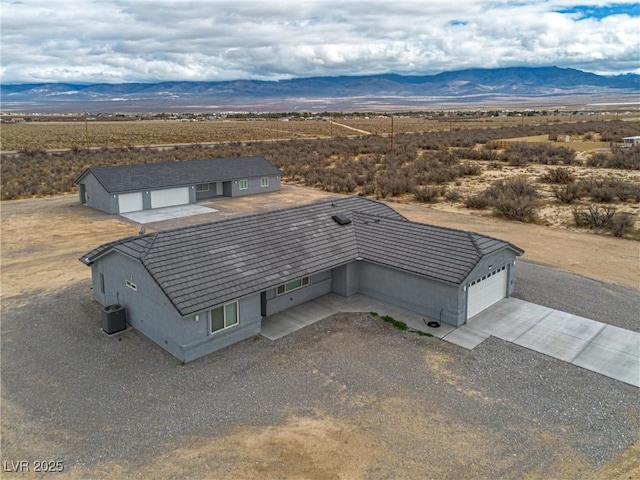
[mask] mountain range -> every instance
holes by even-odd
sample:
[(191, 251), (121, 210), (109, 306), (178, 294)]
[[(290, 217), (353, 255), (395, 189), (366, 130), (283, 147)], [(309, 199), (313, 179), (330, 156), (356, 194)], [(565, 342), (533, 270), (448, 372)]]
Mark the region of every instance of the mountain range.
[(393, 74), (361, 76), (315, 77), (276, 81), (242, 80), (215, 82), (176, 81), (155, 83), (85, 84), (50, 83), (0, 85), (2, 112), (95, 112), (248, 111), (320, 111), (337, 110), (370, 111), (390, 109), (428, 109), (440, 105), (482, 105), (519, 102), (561, 102), (567, 98), (607, 99), (632, 98), (640, 92), (640, 75), (632, 74), (608, 77), (573, 69), (553, 67), (516, 67), (495, 69), (470, 69), (423, 76), (408, 76)]

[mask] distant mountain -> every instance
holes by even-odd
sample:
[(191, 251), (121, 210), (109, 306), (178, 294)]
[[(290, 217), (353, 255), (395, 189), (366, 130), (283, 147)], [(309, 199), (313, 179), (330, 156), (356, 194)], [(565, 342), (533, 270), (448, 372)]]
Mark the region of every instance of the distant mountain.
[(607, 77), (572, 69), (564, 69), (556, 67), (530, 68), (471, 69), (426, 76), (407, 76), (392, 74), (361, 76), (315, 77), (276, 81), (241, 80), (218, 82), (180, 82), (104, 84), (89, 85), (58, 83), (0, 85), (2, 111), (37, 112), (85, 111), (94, 112), (134, 111), (143, 112), (174, 111), (256, 111), (327, 110), (342, 106), (344, 110), (373, 110), (377, 108), (394, 106), (422, 108), (439, 103), (453, 103), (460, 104), (537, 98), (575, 96), (594, 96), (601, 97), (640, 94), (640, 76), (635, 74)]

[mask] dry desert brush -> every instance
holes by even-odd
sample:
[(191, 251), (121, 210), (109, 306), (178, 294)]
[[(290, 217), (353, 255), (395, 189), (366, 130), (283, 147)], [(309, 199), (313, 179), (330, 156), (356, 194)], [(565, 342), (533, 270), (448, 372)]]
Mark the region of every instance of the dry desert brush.
[(590, 205), (585, 209), (574, 208), (572, 212), (576, 226), (581, 227), (589, 228), (599, 232), (603, 230), (609, 230), (615, 237), (621, 237), (635, 226), (635, 215), (625, 212), (617, 212), (615, 207), (608, 206), (602, 207), (594, 205)]
[(531, 222), (535, 220), (539, 204), (539, 195), (537, 189), (528, 180), (525, 176), (517, 176), (509, 179), (498, 180), (485, 190), (484, 194), (488, 199), (489, 204), (493, 209), (495, 215), (503, 218), (525, 222)]

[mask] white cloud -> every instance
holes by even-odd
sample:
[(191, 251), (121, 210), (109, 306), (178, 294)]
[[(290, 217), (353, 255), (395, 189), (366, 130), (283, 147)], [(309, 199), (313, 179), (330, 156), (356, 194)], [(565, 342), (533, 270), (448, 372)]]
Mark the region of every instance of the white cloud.
[(534, 66), (556, 65), (609, 74), (639, 72), (638, 16), (619, 14), (604, 16), (557, 12), (572, 9), (577, 5), (593, 8), (608, 7), (629, 12), (637, 3), (630, 1), (517, 0), (399, 1), (252, 1), (85, 0), (77, 3), (64, 0), (4, 0), (2, 15), (2, 55), (0, 77), (4, 83), (60, 81), (85, 83), (178, 80), (275, 79), (321, 75), (346, 75), (379, 73), (426, 74), (469, 67)]

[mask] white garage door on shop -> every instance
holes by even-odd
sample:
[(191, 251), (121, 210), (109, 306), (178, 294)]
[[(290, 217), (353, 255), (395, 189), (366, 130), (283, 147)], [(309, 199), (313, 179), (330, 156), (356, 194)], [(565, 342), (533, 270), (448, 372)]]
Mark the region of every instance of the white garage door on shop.
[(178, 188), (174, 188), (152, 191), (150, 192), (151, 200), (151, 208), (157, 208), (181, 205), (189, 204), (189, 187), (182, 187)]
[(506, 297), (507, 287), (507, 267), (503, 266), (471, 283), (468, 288), (467, 307), (467, 320), (500, 300)]
[(133, 192), (135, 193), (118, 194), (118, 201), (119, 213), (124, 213), (136, 211), (139, 211), (143, 209), (143, 201), (142, 192)]

